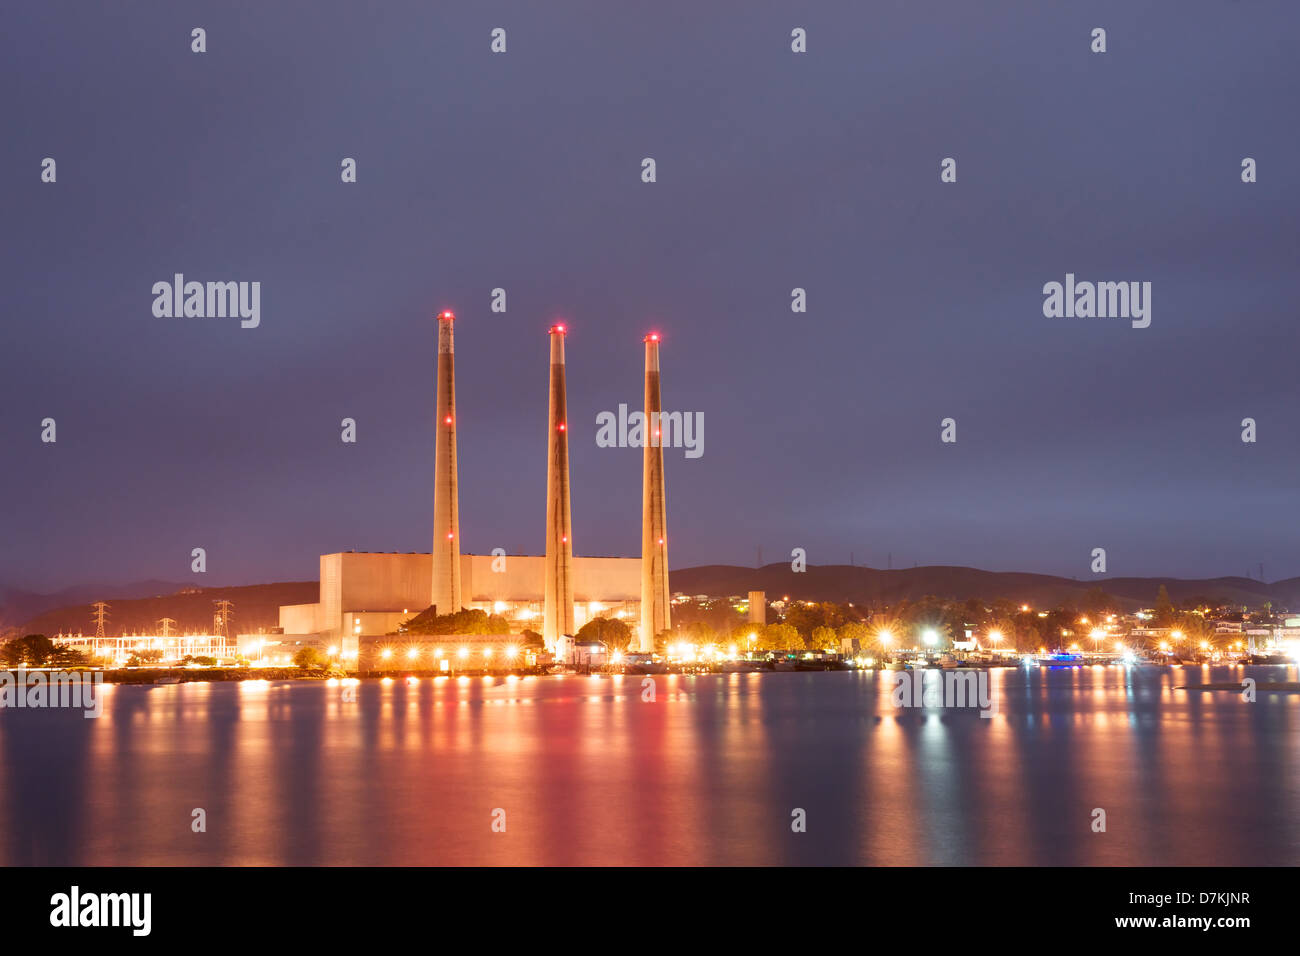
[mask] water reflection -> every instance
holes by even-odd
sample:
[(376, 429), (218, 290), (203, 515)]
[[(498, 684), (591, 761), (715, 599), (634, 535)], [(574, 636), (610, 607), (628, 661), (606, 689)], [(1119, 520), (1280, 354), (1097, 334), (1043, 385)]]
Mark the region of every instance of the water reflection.
[[(0, 863), (5, 865), (530, 864), (1027, 864), (1293, 864), (1300, 860), (1300, 696), (1261, 692), (1252, 704), (1236, 693), (1179, 690), (1178, 685), (1217, 681), (1296, 679), (1276, 668), (1094, 668), (996, 670), (989, 674), (998, 713), (986, 720), (975, 710), (894, 708), (890, 673), (801, 673), (639, 677), (445, 678), (340, 684), (298, 682), (105, 687), (104, 717), (86, 721), (77, 710), (0, 710)], [(1093, 809), (1106, 810), (1107, 832), (1092, 832)], [(191, 828), (196, 807), (206, 814), (206, 833)], [(807, 819), (804, 833), (791, 828), (795, 815)]]

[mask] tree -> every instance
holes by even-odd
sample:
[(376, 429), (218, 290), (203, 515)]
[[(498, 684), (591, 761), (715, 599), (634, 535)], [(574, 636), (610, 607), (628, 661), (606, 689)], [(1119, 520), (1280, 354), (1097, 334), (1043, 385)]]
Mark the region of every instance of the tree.
[(825, 626), (821, 626), (814, 629), (807, 643), (810, 648), (822, 650), (835, 649), (837, 644), (836, 633), (830, 628)]
[(673, 607), (672, 615), (674, 623), (679, 627), (697, 622), (707, 625), (714, 634), (727, 634), (737, 625), (743, 623), (744, 619), (740, 613), (733, 608), (729, 600), (715, 600), (701, 603), (687, 602)]
[(488, 615), (485, 611), (466, 609), (452, 614), (437, 615), (431, 607), (404, 624), (401, 632), (411, 635), (488, 635), (509, 633), (509, 622), (499, 615)]
[(85, 653), (74, 648), (65, 646), (56, 646), (47, 660), (48, 665), (64, 668), (75, 668), (89, 666), (91, 662)]
[(1071, 606), (1050, 610), (1045, 619), (1040, 619), (1044, 626), (1039, 630), (1043, 645), (1049, 650), (1066, 647), (1072, 643), (1076, 643), (1081, 627), (1085, 636), (1090, 630), (1090, 626), (1079, 624), (1080, 616)]
[(1167, 626), (1173, 621), (1176, 612), (1165, 585), (1161, 584), (1158, 590), (1155, 615), (1156, 623), (1160, 626)]
[(12, 665), (42, 666), (56, 653), (56, 645), (44, 634), (30, 634), (21, 638), (10, 641), (0, 648), (0, 657), (6, 663)]
[(1208, 650), (1216, 650), (1216, 634), (1213, 626), (1200, 615), (1189, 612), (1175, 614), (1171, 621), (1171, 630), (1181, 633), (1182, 641), (1174, 640), (1174, 648), (1182, 650), (1186, 653), (1198, 654), (1203, 652), (1202, 643), (1210, 645)]
[(806, 604), (796, 601), (788, 606), (783, 618), (783, 623), (793, 626), (803, 637), (809, 637), (817, 627), (828, 627), (833, 629), (842, 625), (848, 618), (844, 610), (832, 602)]
[(631, 641), (632, 635), (631, 629), (622, 620), (615, 618), (596, 617), (590, 620), (578, 631), (577, 638), (583, 641), (598, 641), (604, 644), (610, 652), (619, 651), (626, 651)]
[(1097, 585), (1087, 591), (1080, 601), (1080, 609), (1086, 614), (1094, 618), (1099, 618), (1114, 610), (1117, 604), (1114, 598)]
[(327, 659), (314, 647), (307, 646), (300, 649), (294, 654), (293, 661), (296, 666), (305, 670), (314, 669), (323, 669), (328, 663)]
[(1043, 645), (1044, 619), (1038, 618), (1036, 612), (1031, 610), (1018, 612), (1013, 619), (1014, 646), (1018, 652), (1033, 652)]
[(544, 649), (545, 645), (543, 635), (535, 631), (526, 628), (521, 634), (522, 643), (525, 648), (537, 650)]
[(718, 638), (715, 630), (708, 622), (697, 620), (686, 623), (684, 627), (679, 627), (679, 634), (690, 642), (697, 645), (706, 645), (716, 643)]
[(804, 648), (804, 640), (795, 627), (785, 623), (776, 623), (765, 627), (760, 636), (761, 648), (773, 650), (796, 650)]

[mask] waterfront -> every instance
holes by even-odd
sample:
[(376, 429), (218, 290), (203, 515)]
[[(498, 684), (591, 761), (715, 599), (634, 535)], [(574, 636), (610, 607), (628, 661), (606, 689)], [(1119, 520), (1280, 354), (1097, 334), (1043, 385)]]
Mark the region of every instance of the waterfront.
[[(1300, 863), (1300, 695), (1263, 692), (1250, 704), (1237, 693), (1176, 690), (1180, 684), (1296, 680), (1295, 667), (1108, 667), (995, 669), (988, 674), (998, 713), (986, 720), (974, 709), (896, 709), (887, 672), (774, 673), (657, 676), (654, 703), (642, 701), (644, 678), (605, 676), (368, 681), (346, 685), (313, 681), (104, 686), (104, 716), (87, 721), (78, 710), (0, 710), (0, 865), (516, 864), (1273, 865)], [(790, 831), (794, 808), (807, 812), (807, 833)], [(1093, 808), (1106, 810), (1107, 833), (1092, 832)], [(190, 830), (195, 807), (206, 811), (206, 833)], [(495, 809), (505, 810), (505, 833), (492, 832)]]

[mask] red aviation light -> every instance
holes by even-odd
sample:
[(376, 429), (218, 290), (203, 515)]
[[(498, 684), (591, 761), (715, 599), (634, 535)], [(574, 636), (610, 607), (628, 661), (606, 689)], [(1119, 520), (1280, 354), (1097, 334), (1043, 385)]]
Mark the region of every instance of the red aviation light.
[(566, 543), (569, 541), (568, 540), (567, 536), (562, 536), (562, 543)]
[(454, 537), (454, 533), (452, 532), (448, 532), (447, 536), (448, 540), (452, 540)]
[(444, 310), (438, 314), (437, 318), (440, 320), (446, 319), (447, 320), (454, 320), (454, 314), (449, 310)]
[(449, 425), (453, 424), (453, 419), (450, 415), (445, 417), (444, 424)]
[(550, 328), (551, 333), (567, 334), (567, 328), (565, 324), (561, 323), (557, 323)]
[(660, 338), (659, 333), (655, 332), (650, 332), (645, 338), (645, 342), (658, 342)]
[(665, 538), (659, 538), (658, 540), (658, 544), (662, 546), (665, 542)]
[(566, 424), (564, 423), (560, 423), (557, 427), (559, 431), (563, 432), (564, 431), (566, 430)]

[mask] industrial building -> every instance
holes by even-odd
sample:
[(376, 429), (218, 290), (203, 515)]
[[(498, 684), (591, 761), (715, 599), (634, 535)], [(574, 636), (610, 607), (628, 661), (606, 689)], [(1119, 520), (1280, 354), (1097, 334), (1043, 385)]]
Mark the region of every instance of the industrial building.
[[(382, 636), (394, 634), (404, 622), (433, 606), (440, 615), (472, 608), (505, 617), (514, 636), (528, 629), (542, 635), (548, 651), (595, 617), (619, 618), (633, 630), (634, 644), (647, 653), (653, 649), (653, 635), (670, 626), (665, 500), (662, 449), (653, 434), (644, 451), (642, 558), (580, 557), (572, 555), (564, 324), (549, 328), (550, 375), (548, 413), (545, 555), (462, 554), (460, 550), (454, 373), (454, 315), (446, 311), (438, 314), (433, 546), (431, 553), (342, 552), (320, 556), (320, 600), (315, 603), (280, 607), (279, 628), (286, 644), (314, 643), (351, 661), (369, 656)], [(658, 333), (645, 337), (647, 422), (655, 422), (660, 409)], [(510, 636), (501, 634), (492, 646), (501, 651)], [(268, 635), (239, 635), (244, 639), (266, 643)]]
[(133, 657), (142, 654), (156, 655), (158, 663), (170, 665), (191, 657), (208, 657), (220, 661), (231, 659), (237, 656), (236, 641), (221, 634), (126, 634), (116, 637), (61, 633), (52, 639), (54, 644), (84, 653), (96, 663), (122, 667)]
[[(358, 638), (390, 634), (430, 605), (433, 556), (429, 553), (344, 552), (320, 556), (320, 602), (280, 607), (280, 626), (286, 636), (311, 634), (349, 654), (358, 648)], [(510, 621), (512, 633), (543, 630), (545, 557), (529, 556), (460, 554), (458, 558), (463, 607), (500, 615)], [(573, 615), (575, 632), (594, 616), (619, 617), (635, 630), (639, 622), (640, 560), (635, 558), (577, 557), (572, 559)]]

